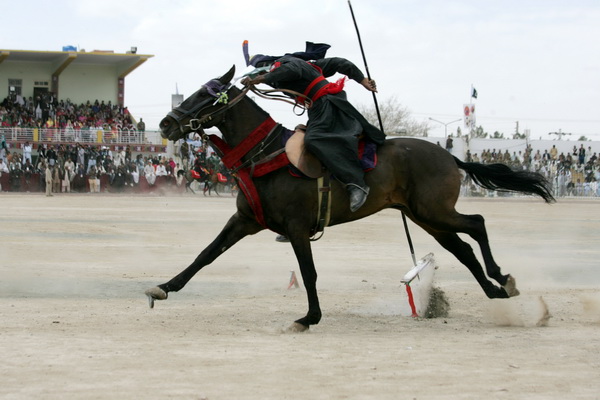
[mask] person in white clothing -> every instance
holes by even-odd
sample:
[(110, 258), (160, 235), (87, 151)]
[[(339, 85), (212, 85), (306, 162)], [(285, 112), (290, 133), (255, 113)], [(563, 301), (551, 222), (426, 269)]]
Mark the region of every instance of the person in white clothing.
[(25, 164), (27, 159), (32, 163), (32, 145), (27, 141), (26, 141), (23, 148), (23, 157), (22, 161), (23, 165)]
[(144, 168), (144, 175), (149, 185), (154, 185), (156, 180), (156, 174), (151, 160), (149, 160), (147, 164)]
[(136, 164), (134, 163), (130, 163), (130, 169), (133, 181), (136, 186), (139, 182), (139, 170)]
[(70, 193), (70, 188), (72, 173), (72, 171), (68, 168), (66, 166), (60, 171), (61, 183), (61, 192), (64, 193)]
[(156, 176), (167, 176), (167, 171), (163, 161), (161, 161), (158, 165), (156, 169)]

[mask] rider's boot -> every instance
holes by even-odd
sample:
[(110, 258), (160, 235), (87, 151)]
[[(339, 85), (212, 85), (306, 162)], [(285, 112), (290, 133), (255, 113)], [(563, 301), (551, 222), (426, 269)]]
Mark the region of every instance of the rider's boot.
[(361, 186), (354, 184), (347, 184), (346, 188), (348, 192), (350, 201), (350, 210), (353, 212), (357, 211), (366, 201), (370, 190), (369, 186)]

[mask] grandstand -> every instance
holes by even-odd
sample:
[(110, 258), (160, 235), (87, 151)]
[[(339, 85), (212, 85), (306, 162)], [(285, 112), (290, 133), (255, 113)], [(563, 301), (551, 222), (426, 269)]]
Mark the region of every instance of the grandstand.
[(61, 51), (0, 50), (0, 135), (4, 135), (8, 148), (21, 148), (25, 141), (36, 143), (78, 143), (100, 144), (113, 147), (117, 151), (124, 145), (132, 145), (139, 152), (165, 152), (166, 144), (157, 132), (147, 132), (143, 129), (138, 129), (140, 120), (128, 112), (125, 100), (125, 78), (154, 55), (138, 54), (135, 48), (125, 53), (102, 50), (87, 52), (67, 45)]

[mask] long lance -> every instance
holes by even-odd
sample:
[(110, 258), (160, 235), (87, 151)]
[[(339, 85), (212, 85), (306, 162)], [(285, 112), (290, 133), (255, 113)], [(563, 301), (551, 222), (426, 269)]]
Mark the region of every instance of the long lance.
[[(353, 9), (350, 0), (348, 0), (348, 4), (355, 28), (365, 68), (366, 73), (369, 80), (371, 80), (371, 77), (360, 34)], [(418, 265), (417, 264), (414, 248), (411, 237), (409, 231), (406, 217), (404, 211), (402, 213), (403, 222), (414, 266)], [(380, 128), (383, 133), (384, 131), (382, 120), (377, 100), (376, 93), (372, 92), (373, 99), (377, 115)]]
[[(371, 77), (361, 38), (359, 30), (353, 10), (350, 0), (348, 0), (348, 3), (351, 14), (357, 35), (358, 40), (367, 76), (370, 82)], [(382, 132), (384, 132), (382, 120), (378, 105), (377, 97), (375, 92), (372, 92), (373, 99), (377, 115), (380, 128)]]

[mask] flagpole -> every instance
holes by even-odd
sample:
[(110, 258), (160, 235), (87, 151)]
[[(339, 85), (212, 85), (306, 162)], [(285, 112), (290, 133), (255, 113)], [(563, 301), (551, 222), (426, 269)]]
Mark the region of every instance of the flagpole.
[[(468, 104), (471, 109), (473, 108), (473, 98), (477, 99), (476, 89), (475, 89), (473, 84), (471, 84), (470, 95)], [(473, 126), (475, 124), (471, 123), (469, 125), (469, 137), (471, 137), (472, 136)]]

